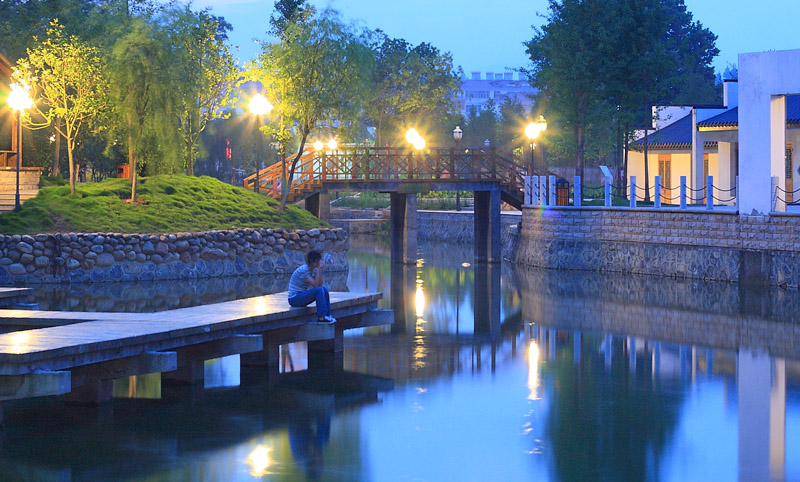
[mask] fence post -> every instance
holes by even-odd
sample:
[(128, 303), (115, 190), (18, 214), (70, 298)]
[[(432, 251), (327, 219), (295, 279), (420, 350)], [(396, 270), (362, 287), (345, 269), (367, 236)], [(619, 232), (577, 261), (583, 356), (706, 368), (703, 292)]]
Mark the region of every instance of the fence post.
[(708, 175), (706, 179), (706, 210), (713, 210), (713, 175)]
[(539, 176), (539, 187), (538, 191), (539, 201), (539, 206), (547, 206), (547, 181), (546, 176)]
[(610, 207), (612, 203), (612, 186), (610, 177), (604, 177), (604, 207)]
[(685, 209), (687, 208), (686, 197), (686, 176), (681, 176), (680, 179), (680, 209)]
[(535, 204), (533, 199), (536, 199), (536, 195), (534, 191), (534, 182), (538, 183), (538, 179), (535, 179), (535, 176), (525, 176), (525, 204), (530, 205)]
[(523, 205), (525, 205), (529, 204), (529, 202), (531, 194), (529, 187), (530, 181), (530, 176), (523, 176)]
[(736, 210), (738, 213), (739, 209), (739, 198), (740, 200), (739, 193), (739, 176), (737, 175), (735, 179), (735, 204)]
[(629, 195), (630, 207), (636, 207), (636, 176), (630, 176), (629, 191)]
[(556, 201), (555, 176), (549, 176), (548, 183), (548, 206), (556, 206)]
[(574, 176), (574, 187), (573, 200), (574, 198), (573, 205), (576, 207), (581, 207), (582, 203), (582, 193), (581, 176)]
[(780, 205), (780, 201), (778, 198), (778, 190), (779, 178), (776, 176), (771, 176), (771, 187), (772, 211), (775, 212), (779, 211)]
[(656, 209), (661, 208), (661, 176), (655, 176), (654, 185), (654, 205)]

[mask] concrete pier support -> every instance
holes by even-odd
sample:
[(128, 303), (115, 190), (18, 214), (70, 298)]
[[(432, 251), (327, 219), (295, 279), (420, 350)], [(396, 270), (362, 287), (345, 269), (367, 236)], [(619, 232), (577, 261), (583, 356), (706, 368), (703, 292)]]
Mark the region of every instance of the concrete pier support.
[(391, 201), (391, 224), (390, 228), (391, 246), (391, 259), (392, 263), (396, 263), (415, 264), (417, 259), (417, 201), (416, 194), (404, 193), (391, 193), (390, 197)]
[(327, 369), (342, 370), (344, 366), (344, 356), (343, 334), (342, 330), (336, 329), (333, 338), (308, 342), (308, 369)]
[(499, 189), (494, 189), (490, 191), (474, 191), (474, 198), (475, 203), (474, 212), (474, 236), (475, 262), (481, 262), (497, 263), (502, 261), (501, 234), (501, 223), (500, 210), (501, 202)]
[(326, 221), (330, 221), (330, 195), (325, 189), (308, 197), (305, 201), (305, 209), (320, 219)]
[(500, 335), (501, 316), (500, 309), (501, 305), (500, 274), (501, 269), (499, 265), (484, 263), (479, 263), (474, 266), (475, 280), (474, 293), (481, 294), (474, 297), (474, 334), (488, 334), (492, 340), (498, 339)]
[(416, 266), (411, 266), (399, 264), (391, 264), (391, 281), (390, 285), (391, 305), (393, 312), (394, 322), (391, 326), (391, 333), (396, 334), (413, 333), (415, 324), (415, 309), (414, 304), (416, 285)]

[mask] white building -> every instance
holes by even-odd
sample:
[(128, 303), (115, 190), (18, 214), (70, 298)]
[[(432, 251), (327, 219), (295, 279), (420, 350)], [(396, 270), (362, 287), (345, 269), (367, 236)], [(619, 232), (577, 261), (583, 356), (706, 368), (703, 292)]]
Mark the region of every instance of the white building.
[(472, 72), (470, 78), (462, 79), (462, 94), (456, 98), (461, 112), (465, 117), (469, 111), (470, 107), (474, 107), (478, 110), (482, 109), (489, 100), (493, 99), (497, 107), (507, 98), (519, 101), (527, 113), (531, 110), (533, 103), (531, 96), (537, 92), (530, 85), (525, 74), (517, 72), (504, 72), (500, 73), (490, 72), (483, 74), (479, 72)]
[[(669, 109), (672, 118), (655, 124), (656, 130), (648, 136), (648, 168), (652, 195), (655, 175), (661, 176), (662, 185), (673, 190), (664, 190), (661, 200), (676, 196), (681, 176), (685, 176), (695, 202), (702, 202), (704, 195), (702, 188), (708, 175), (714, 176), (715, 198), (725, 200), (737, 194), (741, 213), (785, 211), (785, 202), (800, 201), (800, 193), (791, 193), (800, 186), (800, 166), (793, 152), (800, 143), (800, 50), (743, 54), (739, 55), (739, 81), (725, 81), (724, 106), (690, 106)], [(634, 143), (639, 151), (631, 151), (629, 155), (629, 175), (637, 176), (637, 185), (644, 186), (644, 167), (643, 138)], [(740, 193), (734, 191), (737, 175), (740, 180)]]

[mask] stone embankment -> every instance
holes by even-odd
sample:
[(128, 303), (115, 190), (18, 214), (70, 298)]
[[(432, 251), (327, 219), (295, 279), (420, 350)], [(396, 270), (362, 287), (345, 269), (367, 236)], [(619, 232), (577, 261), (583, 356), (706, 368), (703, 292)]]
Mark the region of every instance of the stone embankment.
[(155, 235), (142, 234), (90, 233), (72, 233), (0, 236), (0, 282), (46, 283), (72, 281), (129, 281), (163, 279), (183, 279), (233, 275), (284, 274), (303, 263), (305, 253), (312, 249), (321, 250), (329, 270), (347, 270), (346, 254), (349, 243), (348, 233), (341, 229), (315, 229), (310, 230), (258, 229), (239, 229)]
[(779, 215), (761, 216), (721, 212), (692, 212), (672, 210), (639, 210), (591, 208), (549, 208), (545, 211), (525, 207), (523, 211), (522, 231), (515, 261), (520, 264), (550, 268), (616, 272), (779, 285), (800, 287), (800, 216)]

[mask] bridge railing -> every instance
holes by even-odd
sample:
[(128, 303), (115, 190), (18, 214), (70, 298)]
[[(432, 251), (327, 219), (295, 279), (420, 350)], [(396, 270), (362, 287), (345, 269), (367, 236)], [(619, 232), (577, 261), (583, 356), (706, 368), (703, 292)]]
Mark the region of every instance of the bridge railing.
[[(517, 156), (492, 148), (453, 147), (443, 148), (431, 148), (418, 151), (406, 148), (383, 147), (343, 146), (335, 150), (305, 151), (296, 167), (290, 198), (314, 188), (324, 181), (356, 181), (361, 182), (414, 181), (466, 182), (471, 181), (496, 181), (511, 192), (521, 192), (529, 166)], [(282, 166), (278, 163), (244, 179), (244, 187), (252, 189), (256, 181), (267, 192), (277, 197), (281, 192)], [(536, 171), (541, 174), (550, 174), (546, 171)], [(287, 165), (292, 163), (289, 157)]]

